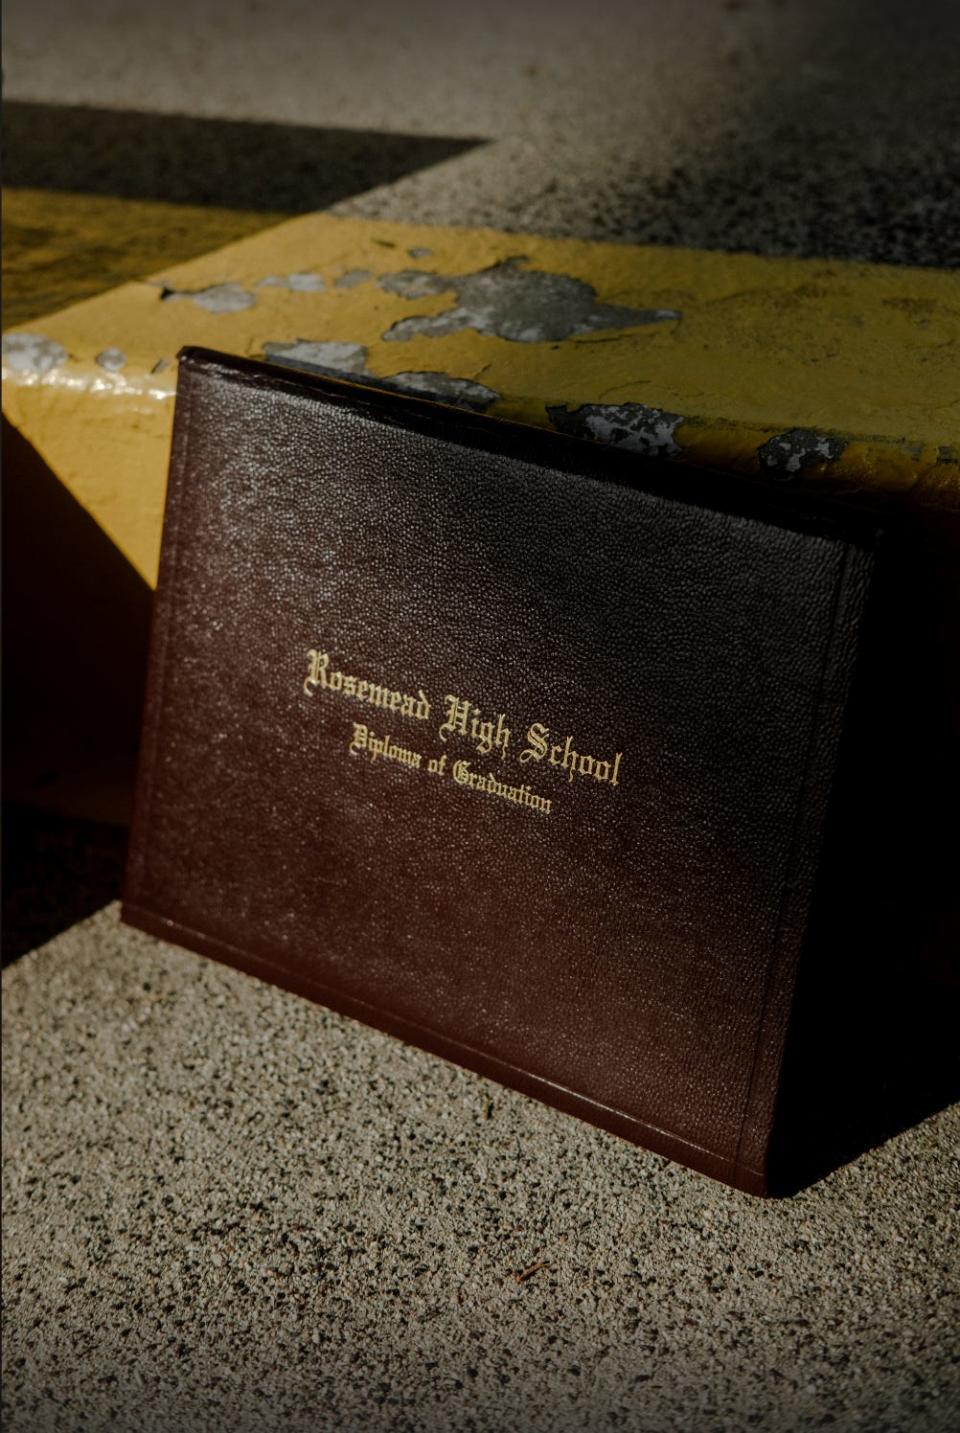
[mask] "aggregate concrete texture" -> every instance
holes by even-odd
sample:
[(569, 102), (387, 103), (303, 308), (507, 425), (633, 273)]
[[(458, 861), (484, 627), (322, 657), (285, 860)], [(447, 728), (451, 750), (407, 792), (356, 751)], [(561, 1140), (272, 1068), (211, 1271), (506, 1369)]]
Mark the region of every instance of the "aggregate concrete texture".
[(5, 971), (6, 1073), (4, 1156), (7, 1429), (159, 1433), (349, 1430), (721, 1430), (953, 1430), (960, 1407), (956, 1199), (960, 1108), (935, 1116), (787, 1201), (756, 1201), (270, 986), (120, 926), (112, 905)]
[[(7, 99), (311, 126), (336, 131), (337, 145), (322, 162), (352, 170), (338, 213), (422, 223), (463, 223), (555, 234), (785, 254), (941, 265), (960, 259), (960, 94), (955, 57), (960, 51), (960, 8), (951, 0), (604, 0), (493, 0), (471, 7), (434, 0), (360, 0), (350, 5), (309, 0), (167, 0), (162, 4), (100, 0), (96, 7), (69, 5), (63, 0), (8, 0), (5, 30), (5, 78)], [(373, 190), (358, 176), (349, 132), (476, 142), (476, 147)], [(297, 182), (309, 183), (306, 157)]]

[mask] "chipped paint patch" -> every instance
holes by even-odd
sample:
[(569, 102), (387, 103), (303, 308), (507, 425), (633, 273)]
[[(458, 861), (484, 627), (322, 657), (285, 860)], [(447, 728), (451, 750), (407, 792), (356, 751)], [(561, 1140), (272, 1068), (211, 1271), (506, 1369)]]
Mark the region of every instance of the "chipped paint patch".
[(444, 337), (466, 329), (516, 342), (554, 342), (599, 331), (628, 328), (681, 318), (679, 310), (662, 308), (638, 309), (598, 302), (593, 285), (565, 274), (522, 267), (523, 257), (511, 257), (471, 274), (449, 275), (408, 269), (380, 277), (379, 286), (388, 293), (412, 300), (452, 291), (457, 303), (438, 314), (414, 316), (396, 321), (383, 335), (384, 340), (405, 341), (418, 337)]
[(224, 282), (196, 290), (178, 289), (163, 285), (159, 298), (164, 302), (187, 299), (209, 312), (216, 314), (226, 314), (240, 312), (253, 306), (258, 302), (254, 293), (235, 282)]
[(305, 370), (336, 374), (340, 373), (353, 374), (365, 372), (367, 350), (365, 346), (346, 342), (298, 339), (293, 342), (265, 342), (264, 353), (269, 360)]
[(2, 341), (2, 360), (13, 372), (25, 374), (42, 375), (65, 362), (68, 357), (67, 350), (56, 341), (39, 334), (17, 332), (4, 335)]
[(169, 357), (162, 357), (151, 367), (150, 372), (152, 375), (159, 374), (169, 367), (172, 361)]
[(434, 399), (483, 412), (501, 397), (496, 391), (474, 380), (455, 376), (439, 371), (406, 371), (386, 376), (372, 374), (366, 366), (367, 351), (364, 346), (332, 341), (314, 341), (301, 339), (294, 343), (268, 342), (264, 345), (264, 355), (268, 360), (305, 371), (346, 378), (370, 387)]
[(372, 378), (372, 386), (454, 404), (480, 412), (484, 411), (502, 396), (494, 390), (476, 381), (452, 376), (440, 371), (410, 371), (395, 374), (385, 378)]
[(407, 250), (409, 257), (415, 260), (425, 259), (431, 257), (434, 251), (431, 248), (422, 245), (412, 247)]
[(453, 287), (453, 281), (442, 275), (421, 270), (408, 269), (382, 275), (377, 282), (383, 291), (405, 299), (417, 299), (450, 291)]
[(296, 272), (283, 276), (269, 275), (259, 281), (258, 287), (279, 287), (295, 292), (305, 292), (309, 293), (324, 292), (326, 288), (325, 282), (321, 276), (312, 272)]
[(98, 366), (109, 372), (119, 372), (126, 366), (127, 360), (126, 356), (121, 349), (114, 347), (106, 347), (95, 356), (95, 361)]
[(617, 404), (586, 404), (572, 410), (565, 405), (546, 407), (551, 422), (557, 430), (574, 436), (583, 437), (647, 456), (675, 456), (680, 450), (673, 437), (684, 416), (639, 403)]
[(822, 464), (836, 461), (844, 451), (846, 443), (835, 436), (805, 428), (794, 428), (770, 439), (756, 451), (761, 468), (775, 478), (784, 481), (791, 479), (802, 470)]
[(365, 268), (353, 268), (341, 274), (334, 282), (334, 288), (347, 290), (351, 289), (372, 279), (373, 275), (372, 270)]

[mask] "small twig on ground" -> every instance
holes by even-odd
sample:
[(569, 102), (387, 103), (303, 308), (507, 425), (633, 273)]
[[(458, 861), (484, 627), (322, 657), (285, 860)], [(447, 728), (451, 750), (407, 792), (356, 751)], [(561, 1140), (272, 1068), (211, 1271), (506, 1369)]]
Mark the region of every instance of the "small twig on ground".
[(540, 1261), (529, 1266), (519, 1273), (515, 1272), (510, 1276), (519, 1284), (525, 1282), (541, 1269), (549, 1266), (549, 1261)]

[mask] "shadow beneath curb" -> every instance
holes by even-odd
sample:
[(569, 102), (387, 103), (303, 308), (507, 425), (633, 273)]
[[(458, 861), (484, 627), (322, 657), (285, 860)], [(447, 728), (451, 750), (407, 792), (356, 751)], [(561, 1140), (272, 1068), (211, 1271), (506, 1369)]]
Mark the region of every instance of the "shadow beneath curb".
[(152, 592), (93, 519), (80, 506), (26, 439), (3, 419), (4, 805), (4, 960), (12, 959), (99, 908), (119, 893), (137, 758)]

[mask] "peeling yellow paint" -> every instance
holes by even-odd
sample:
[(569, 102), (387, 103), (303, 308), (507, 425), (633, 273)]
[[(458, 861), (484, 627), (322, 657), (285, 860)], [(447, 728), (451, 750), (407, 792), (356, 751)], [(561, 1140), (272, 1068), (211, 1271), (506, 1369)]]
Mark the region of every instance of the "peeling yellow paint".
[[(5, 365), (5, 413), (149, 582), (155, 581), (175, 380), (175, 365), (154, 369), (188, 343), (262, 358), (267, 343), (305, 340), (364, 345), (368, 372), (381, 378), (408, 371), (436, 371), (480, 382), (500, 395), (490, 413), (548, 426), (548, 406), (635, 403), (683, 416), (673, 435), (681, 459), (765, 479), (756, 451), (771, 438), (797, 428), (830, 434), (845, 445), (837, 459), (803, 470), (804, 485), (897, 494), (932, 507), (960, 504), (960, 276), (939, 271), (561, 240), (475, 229), (410, 226), (317, 214), (296, 219), (12, 330), (42, 335), (64, 346), (68, 359), (42, 374)], [(404, 269), (461, 276), (520, 255), (525, 267), (567, 275), (592, 285), (601, 304), (678, 309), (682, 317), (627, 329), (594, 331), (555, 342), (516, 342), (466, 328), (444, 336), (387, 341), (382, 336), (398, 319), (443, 312), (457, 302), (450, 292), (410, 300), (382, 290), (376, 278)], [(187, 296), (165, 302), (163, 288), (194, 291), (224, 283), (238, 284), (256, 299), (238, 312), (212, 313)], [(307, 272), (323, 279), (323, 292), (290, 290), (264, 279)], [(109, 373), (95, 359), (108, 346), (127, 356), (123, 369)], [(337, 278), (361, 268), (374, 277), (340, 289)]]

